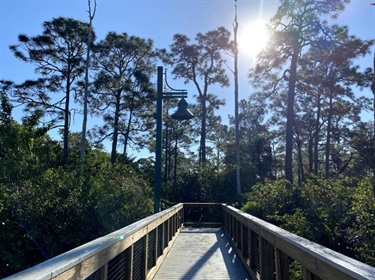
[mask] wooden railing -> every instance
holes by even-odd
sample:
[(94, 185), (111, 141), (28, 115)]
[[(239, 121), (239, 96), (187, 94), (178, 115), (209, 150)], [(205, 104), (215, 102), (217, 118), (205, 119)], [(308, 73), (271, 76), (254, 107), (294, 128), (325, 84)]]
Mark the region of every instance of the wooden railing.
[(227, 234), (232, 240), (234, 246), (243, 263), (249, 272), (252, 279), (271, 279), (284, 280), (291, 279), (291, 274), (301, 276), (297, 279), (311, 280), (320, 279), (335, 279), (339, 280), (352, 279), (375, 279), (375, 268), (350, 258), (303, 238), (282, 229), (230, 206), (223, 205), (223, 226)]
[(158, 268), (181, 230), (183, 219), (183, 204), (178, 204), (166, 210), (148, 217), (117, 231), (76, 248), (31, 268), (4, 279), (36, 280), (53, 279), (87, 279), (91, 280), (102, 279), (152, 279)]
[(300, 273), (299, 279), (309, 280), (324, 279), (375, 279), (375, 268), (369, 266), (293, 234), (230, 206), (216, 203), (185, 203), (176, 205), (168, 209), (139, 221), (122, 229), (88, 243), (31, 268), (4, 279), (8, 280), (15, 279), (86, 279), (90, 280), (115, 279), (152, 279), (178, 235), (183, 226), (222, 226), (232, 241), (232, 245), (253, 279), (278, 280), (291, 279)]

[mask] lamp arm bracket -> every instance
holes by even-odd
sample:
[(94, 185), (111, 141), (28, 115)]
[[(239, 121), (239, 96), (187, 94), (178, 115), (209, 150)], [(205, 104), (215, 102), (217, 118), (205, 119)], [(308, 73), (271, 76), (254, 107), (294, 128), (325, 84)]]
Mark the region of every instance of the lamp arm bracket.
[(164, 72), (165, 79), (165, 83), (167, 87), (171, 90), (175, 92), (186, 92), (186, 90), (184, 89), (175, 89), (170, 86), (167, 81), (167, 71)]
[(163, 99), (168, 98), (187, 98), (187, 91), (183, 91), (179, 92), (163, 92)]

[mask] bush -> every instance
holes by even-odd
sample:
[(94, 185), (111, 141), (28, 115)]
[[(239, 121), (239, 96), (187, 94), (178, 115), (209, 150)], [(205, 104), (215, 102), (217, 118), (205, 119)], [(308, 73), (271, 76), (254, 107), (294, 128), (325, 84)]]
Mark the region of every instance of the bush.
[(293, 186), (284, 180), (269, 182), (263, 185), (259, 184), (254, 187), (252, 192), (247, 194), (248, 199), (242, 210), (281, 227), (285, 229), (350, 257), (354, 257), (371, 265), (375, 265), (375, 201), (372, 191), (372, 178), (359, 182), (355, 178), (333, 179), (322, 179), (311, 176), (301, 187)]
[(367, 178), (359, 183), (357, 188), (354, 190), (352, 206), (351, 205), (350, 214), (353, 218), (353, 222), (349, 226), (349, 232), (353, 248), (356, 258), (372, 266), (375, 266), (375, 200), (373, 192), (373, 178)]

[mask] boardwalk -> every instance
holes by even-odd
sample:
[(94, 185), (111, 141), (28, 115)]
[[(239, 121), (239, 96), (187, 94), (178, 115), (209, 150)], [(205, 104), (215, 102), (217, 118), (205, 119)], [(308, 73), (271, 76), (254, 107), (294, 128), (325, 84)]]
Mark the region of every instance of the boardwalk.
[(242, 264), (229, 240), (222, 229), (214, 229), (184, 228), (178, 237), (166, 258), (154, 278), (154, 280), (179, 279), (183, 280), (194, 279), (207, 279), (211, 280), (218, 279), (249, 280), (250, 278), (246, 270)]

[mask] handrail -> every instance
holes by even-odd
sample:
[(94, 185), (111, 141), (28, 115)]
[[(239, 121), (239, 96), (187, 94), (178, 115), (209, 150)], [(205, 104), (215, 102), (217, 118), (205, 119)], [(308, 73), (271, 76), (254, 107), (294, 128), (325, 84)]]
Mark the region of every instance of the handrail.
[(118, 265), (119, 261), (116, 258), (123, 258), (123, 264), (126, 260), (126, 267), (122, 272), (127, 279), (131, 279), (137, 274), (143, 279), (152, 279), (178, 234), (182, 226), (183, 204), (178, 204), (168, 209), (162, 211), (105, 236), (92, 241), (28, 269), (8, 277), (2, 280), (31, 279), (35, 280), (56, 279), (84, 279), (90, 276), (94, 278), (105, 279), (110, 278), (111, 267)]
[(223, 205), (223, 225), (226, 232), (231, 239), (243, 263), (253, 279), (276, 279), (288, 279), (292, 266), (301, 268), (303, 279), (336, 279), (340, 280), (347, 279), (375, 279), (375, 268), (343, 255), (325, 247), (293, 234), (276, 226), (250, 215), (230, 206)]
[(222, 203), (194, 203), (184, 203), (184, 226), (191, 227), (222, 227)]
[(110, 234), (83, 245), (47, 261), (2, 280), (35, 279), (41, 280), (50, 279), (103, 279), (152, 279), (178, 235), (184, 225), (205, 226), (222, 226), (231, 240), (237, 253), (252, 279), (267, 279), (288, 280), (292, 270), (300, 269), (303, 280), (334, 279), (375, 279), (375, 268), (367, 265), (303, 238), (225, 204), (213, 203), (180, 203), (170, 208), (148, 217)]

